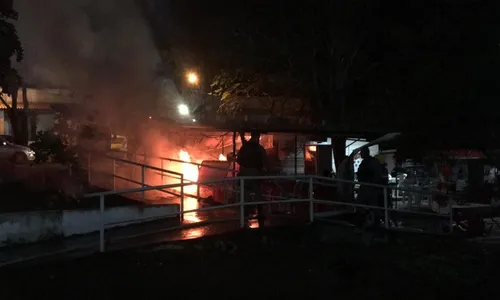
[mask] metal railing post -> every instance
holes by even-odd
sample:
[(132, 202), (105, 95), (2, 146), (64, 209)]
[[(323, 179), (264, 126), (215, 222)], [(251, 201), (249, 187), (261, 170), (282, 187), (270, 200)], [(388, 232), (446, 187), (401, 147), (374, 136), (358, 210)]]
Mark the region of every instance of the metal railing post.
[(388, 200), (387, 187), (384, 187), (383, 191), (384, 201), (384, 220), (385, 226), (388, 230), (389, 226), (389, 221), (388, 204)]
[(448, 199), (449, 215), (449, 227), (450, 225), (449, 233), (452, 234), (453, 234), (453, 223), (454, 219), (453, 212), (452, 200), (450, 196)]
[(240, 181), (240, 228), (244, 228), (245, 226), (245, 211), (244, 196), (245, 198), (244, 191), (244, 180), (241, 176)]
[[(143, 164), (141, 167), (141, 183), (143, 189), (145, 186), (145, 167)], [(145, 190), (142, 190), (142, 201), (145, 202)]]
[(164, 160), (161, 158), (160, 157), (161, 163), (161, 170), (162, 168), (161, 175), (161, 183), (163, 186), (164, 182)]
[(117, 190), (116, 189), (116, 162), (113, 158), (113, 191)]
[(91, 185), (91, 154), (89, 151), (88, 155), (87, 164), (88, 180), (89, 185)]
[(309, 214), (310, 222), (312, 223), (314, 220), (314, 201), (313, 203), (314, 195), (313, 182), (313, 178), (311, 175), (309, 178)]
[(228, 203), (227, 198), (227, 193), (226, 186), (224, 183), (222, 186), (222, 190), (224, 202), (224, 204), (227, 204)]
[(184, 218), (184, 176), (185, 175), (181, 174), (180, 181), (181, 181), (180, 194), (180, 218), (182, 222)]
[(105, 252), (105, 236), (104, 238), (105, 232), (104, 212), (105, 205), (104, 207), (104, 200), (105, 196), (104, 195), (100, 195), (100, 252)]

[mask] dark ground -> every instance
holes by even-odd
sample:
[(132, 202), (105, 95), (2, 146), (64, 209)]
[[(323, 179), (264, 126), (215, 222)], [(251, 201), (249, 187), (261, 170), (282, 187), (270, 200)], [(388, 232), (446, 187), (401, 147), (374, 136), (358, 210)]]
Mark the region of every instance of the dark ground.
[[(21, 212), (28, 211), (51, 210), (82, 209), (88, 209), (99, 208), (99, 197), (91, 198), (74, 198), (56, 189), (36, 189), (25, 184), (25, 183), (17, 181), (18, 182), (6, 182), (0, 183), (0, 213)], [(137, 201), (118, 195), (106, 196), (105, 202), (107, 207), (114, 206), (139, 205)], [(92, 189), (87, 192), (96, 192), (103, 191), (102, 189)]]
[[(70, 175), (68, 168), (62, 165), (49, 163), (35, 164), (14, 164), (4, 161), (0, 161), (0, 213), (5, 213), (25, 211), (52, 210), (77, 209), (90, 209), (99, 207), (99, 198), (87, 199), (82, 198), (83, 194), (102, 191), (103, 190), (88, 186), (87, 181), (88, 175), (85, 170), (74, 168)], [(106, 206), (114, 206), (137, 205), (137, 201), (121, 196), (115, 195), (106, 197)]]
[(142, 299), (178, 297), (190, 299), (207, 299), (213, 297), (232, 299), (283, 299), (287, 298), (304, 299), (337, 298), (362, 299), (497, 299), (500, 276), (497, 270), (500, 265), (500, 251), (492, 247), (469, 242), (417, 235), (398, 237), (387, 243), (373, 243), (367, 245), (353, 239), (348, 240), (335, 238), (336, 242), (327, 242), (324, 226), (300, 226), (240, 232), (126, 251), (114, 252), (44, 265), (0, 269), (0, 289), (3, 299), (26, 299), (30, 296), (57, 298), (88, 299), (120, 299), (138, 297)]

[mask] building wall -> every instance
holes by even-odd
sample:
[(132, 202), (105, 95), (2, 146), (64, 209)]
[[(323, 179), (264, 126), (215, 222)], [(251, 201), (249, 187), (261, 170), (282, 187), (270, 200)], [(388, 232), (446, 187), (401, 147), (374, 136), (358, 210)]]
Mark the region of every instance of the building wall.
[[(51, 111), (44, 111), (42, 112), (32, 112), (36, 114), (36, 132), (42, 131), (46, 131), (51, 130), (54, 126), (55, 117), (55, 113)], [(0, 134), (11, 135), (13, 134), (12, 127), (9, 119), (5, 111), (0, 111)], [(29, 138), (31, 141), (34, 137), (29, 136)]]
[(4, 111), (0, 111), (0, 134), (5, 134), (5, 124)]
[(6, 111), (2, 111), (3, 117), (3, 134), (8, 135), (12, 135), (12, 129), (10, 121), (8, 115), (4, 112)]
[(48, 131), (53, 129), (55, 120), (55, 113), (51, 112), (45, 112), (47, 113), (43, 113), (37, 114), (36, 119), (36, 131)]
[[(355, 150), (369, 143), (365, 140), (364, 140), (349, 138), (346, 140), (345, 147), (345, 154), (346, 156), (350, 156)], [(379, 145), (374, 145), (370, 147), (369, 148), (371, 157), (372, 156), (376, 156), (379, 152)], [(307, 144), (314, 145), (331, 145), (331, 138), (327, 138), (326, 142), (310, 142)], [(336, 171), (335, 157), (332, 154), (332, 169), (335, 173)], [(358, 160), (358, 165), (360, 162), (360, 160)]]
[[(98, 232), (100, 228), (101, 213), (98, 209), (82, 210), (45, 211), (12, 213), (8, 214), (0, 214), (0, 247), (10, 246), (18, 244), (24, 244), (43, 241), (58, 237), (69, 237), (71, 236)], [(145, 223), (152, 220), (165, 219), (178, 220), (177, 214), (179, 210), (179, 204), (167, 204), (166, 205), (142, 206), (107, 207), (105, 210), (106, 221), (106, 228), (125, 226), (132, 224)]]
[[(69, 90), (55, 89), (49, 89), (27, 88), (26, 93), (30, 109), (45, 109), (50, 108), (50, 104), (56, 104), (79, 103), (80, 99), (76, 96)], [(17, 106), (19, 109), (23, 109), (22, 93), (22, 89), (19, 89), (18, 93)], [(2, 96), (5, 100), (7, 104), (12, 105), (12, 97), (6, 94), (2, 94)], [(0, 108), (5, 108), (4, 104), (0, 104)]]
[[(52, 105), (57, 104), (69, 104), (80, 103), (82, 99), (69, 90), (61, 89), (35, 88), (26, 88), (26, 95), (28, 100), (30, 112), (37, 114), (36, 119), (36, 131), (45, 131), (50, 130), (54, 127), (55, 114), (52, 110)], [(12, 127), (4, 110), (0, 110), (0, 134), (12, 135)], [(18, 98), (17, 109), (23, 109), (23, 96), (22, 89), (19, 89), (18, 94)], [(9, 105), (12, 105), (12, 98), (6, 94), (2, 94), (2, 96)], [(0, 103), (0, 109), (5, 109), (4, 105)]]
[(282, 172), (285, 174), (295, 174), (295, 162), (297, 162), (297, 174), (304, 174), (304, 146), (306, 142), (306, 138), (303, 136), (297, 136), (297, 154), (294, 150), (295, 140), (295, 135), (291, 134), (275, 134), (273, 138), (274, 143), (277, 147), (279, 151), (279, 157), (281, 161), (282, 167)]

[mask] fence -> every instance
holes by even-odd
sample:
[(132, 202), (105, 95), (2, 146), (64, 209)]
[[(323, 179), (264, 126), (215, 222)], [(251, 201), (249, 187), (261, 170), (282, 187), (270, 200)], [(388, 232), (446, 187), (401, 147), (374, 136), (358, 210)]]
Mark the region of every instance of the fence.
[[(131, 161), (116, 156), (93, 152), (88, 151), (83, 168), (87, 171), (89, 184), (111, 190), (126, 189), (131, 188), (130, 184), (134, 186), (147, 187), (165, 185), (165, 181), (184, 182), (193, 182), (186, 178), (182, 173), (169, 170), (165, 168), (165, 162), (170, 162), (182, 164), (188, 164), (200, 169), (201, 167), (224, 171), (234, 175), (235, 170), (227, 168), (223, 168), (192, 162), (187, 162), (177, 159), (151, 156), (147, 159), (156, 159), (161, 160), (161, 167), (152, 166), (145, 163)], [(186, 196), (200, 200), (200, 186), (203, 184), (196, 184), (196, 195), (186, 193), (185, 185), (179, 186), (177, 192), (174, 188), (156, 189), (150, 190), (176, 197)], [(123, 165), (130, 167), (128, 176), (120, 175)], [(146, 201), (146, 191), (140, 192), (139, 200)], [(128, 183), (123, 187), (123, 182)], [(138, 156), (146, 157), (143, 154)], [(141, 176), (136, 176), (138, 172)], [(103, 175), (105, 179), (102, 179)]]
[[(308, 214), (309, 222), (315, 221), (315, 204), (319, 204), (349, 207), (383, 211), (383, 218), (385, 227), (389, 229), (390, 223), (390, 212), (401, 212), (401, 210), (395, 209), (389, 206), (388, 191), (389, 187), (381, 185), (357, 182), (332, 178), (313, 176), (259, 176), (257, 177), (232, 177), (219, 180), (200, 182), (198, 184), (203, 185), (207, 185), (224, 182), (239, 182), (239, 188), (238, 195), (240, 200), (235, 203), (227, 204), (190, 210), (184, 210), (182, 206), (179, 213), (167, 215), (163, 217), (170, 217), (176, 215), (182, 218), (183, 214), (230, 208), (237, 208), (239, 213), (239, 221), (240, 227), (244, 227), (247, 219), (245, 213), (245, 207), (253, 205), (269, 205), (281, 203), (305, 203), (309, 205)], [(383, 189), (383, 194), (384, 200), (383, 207), (336, 201), (317, 199), (314, 196), (314, 184), (330, 184), (333, 183), (339, 183), (358, 184), (369, 187)], [(307, 197), (295, 199), (293, 198), (268, 201), (247, 201), (250, 199), (245, 199), (248, 195), (245, 191), (245, 183), (254, 180), (284, 180), (294, 180), (297, 182), (307, 182), (308, 188)], [(105, 197), (111, 195), (120, 195), (128, 193), (141, 193), (152, 190), (162, 190), (180, 188), (181, 192), (181, 204), (184, 199), (183, 187), (194, 184), (190, 181), (187, 182), (180, 173), (180, 183), (155, 186), (145, 186), (137, 188), (88, 194), (86, 197), (99, 197), (101, 214), (100, 223), (100, 251), (105, 252), (105, 217), (104, 213), (105, 203)], [(452, 201), (449, 201), (449, 214), (441, 214), (413, 211), (404, 211), (407, 213), (424, 216), (428, 216), (448, 220), (450, 228), (450, 233), (453, 226), (453, 211)]]
[[(89, 184), (114, 191), (119, 189), (118, 180), (145, 188), (153, 186), (148, 183), (148, 172), (154, 172), (160, 176), (162, 184), (165, 177), (176, 180), (180, 182), (191, 182), (185, 178), (182, 173), (169, 170), (124, 159), (117, 157), (96, 152), (87, 152), (86, 162), (83, 167), (87, 172), (88, 179)], [(146, 191), (153, 190), (159, 191), (166, 194), (177, 196), (184, 197), (184, 185), (180, 185), (179, 190), (180, 195), (166, 189), (144, 189), (140, 191), (140, 200), (144, 202), (146, 199)], [(130, 178), (124, 175), (120, 175), (119, 168), (120, 164), (130, 167), (129, 171)], [(140, 174), (138, 179), (136, 179), (136, 169), (138, 169)]]

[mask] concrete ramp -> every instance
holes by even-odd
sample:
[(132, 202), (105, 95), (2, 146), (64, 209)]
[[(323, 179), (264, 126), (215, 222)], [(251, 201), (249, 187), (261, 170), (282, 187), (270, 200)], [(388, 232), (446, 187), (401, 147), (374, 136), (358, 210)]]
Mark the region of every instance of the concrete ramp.
[[(99, 209), (83, 209), (79, 210), (64, 210), (24, 212), (5, 214), (0, 214), (0, 248), (11, 245), (33, 243), (44, 241), (59, 237), (67, 237), (98, 232), (100, 228), (101, 217), (101, 213)], [(125, 226), (154, 221), (160, 219), (169, 219), (178, 220), (179, 204), (168, 204), (164, 205), (147, 206), (143, 205), (115, 207), (107, 207), (104, 212), (104, 220), (106, 229)]]

